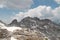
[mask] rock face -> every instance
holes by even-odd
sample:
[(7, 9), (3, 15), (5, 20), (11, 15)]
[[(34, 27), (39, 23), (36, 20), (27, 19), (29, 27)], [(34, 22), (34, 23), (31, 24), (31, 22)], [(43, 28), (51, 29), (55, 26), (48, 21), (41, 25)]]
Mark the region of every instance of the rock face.
[[(15, 30), (11, 31), (9, 31), (13, 29), (11, 29), (9, 30), (5, 28), (9, 28), (11, 27), (6, 27), (4, 24), (0, 23), (1, 27), (0, 28), (0, 40), (42, 40), (49, 39), (44, 37), (46, 36), (42, 33), (35, 30), (30, 30), (32, 29), (28, 28), (17, 29), (17, 27), (13, 27), (16, 28)], [(19, 26), (19, 28), (20, 28), (20, 27)]]
[[(44, 35), (42, 33), (35, 31), (37, 30), (32, 30), (25, 28), (21, 29), (23, 30), (16, 29), (18, 30), (14, 30), (10, 35), (10, 32), (8, 30), (4, 29), (0, 29), (0, 40), (45, 40), (46, 39)], [(47, 37), (47, 39), (48, 39), (48, 38)]]
[(37, 30), (32, 30), (25, 28), (21, 30), (15, 30), (13, 33), (13, 37), (18, 40), (45, 40), (45, 36), (41, 33), (36, 31)]
[[(48, 19), (43, 19), (42, 20), (38, 18), (37, 17), (31, 18), (31, 17), (27, 17), (25, 18), (19, 22), (17, 22), (17, 20), (13, 20), (12, 23), (8, 24), (12, 26), (18, 26), (18, 27), (24, 28), (23, 30), (16, 30), (12, 33), (14, 38), (18, 40), (29, 40), (29, 39), (33, 40), (32, 39), (35, 40), (34, 38), (36, 38), (36, 40), (40, 40), (39, 38), (41, 38), (42, 37), (43, 38), (44, 38), (43, 35), (41, 33), (43, 33), (45, 37), (48, 37), (50, 40), (60, 40), (60, 25), (54, 23), (55, 23)], [(26, 27), (28, 30), (25, 30)], [(37, 31), (36, 33), (35, 31)], [(29, 39), (26, 38), (29, 38)], [(30, 30), (30, 31), (29, 31)], [(40, 35), (41, 34), (41, 35)], [(42, 35), (42, 36), (41, 35)], [(41, 37), (40, 37), (41, 36)], [(47, 40), (47, 39), (46, 40)]]
[(40, 19), (36, 17), (32, 18), (31, 17), (27, 17), (25, 18), (19, 22), (19, 26), (23, 28), (29, 28), (33, 30), (36, 30), (45, 34), (45, 36), (49, 37), (51, 40), (55, 40), (59, 39), (60, 40), (59, 37), (60, 39), (60, 25), (56, 24), (50, 20), (49, 19), (45, 19), (41, 20)]
[(0, 29), (0, 38), (2, 38), (9, 37), (7, 36), (8, 34), (6, 29)]
[(0, 29), (0, 40), (10, 40), (10, 38), (11, 36), (9, 31), (5, 29)]
[[(35, 17), (36, 18), (27, 17), (23, 19), (20, 23), (20, 24), (22, 28), (26, 27), (24, 28), (29, 28), (33, 30), (36, 30), (45, 34), (45, 36), (49, 37), (51, 40), (57, 40), (60, 36), (60, 26), (57, 24), (56, 24), (50, 20), (49, 19), (45, 19), (41, 20)], [(59, 40), (60, 40), (60, 39), (59, 38)]]
[(10, 24), (7, 25), (9, 26), (19, 26), (19, 24), (15, 18)]

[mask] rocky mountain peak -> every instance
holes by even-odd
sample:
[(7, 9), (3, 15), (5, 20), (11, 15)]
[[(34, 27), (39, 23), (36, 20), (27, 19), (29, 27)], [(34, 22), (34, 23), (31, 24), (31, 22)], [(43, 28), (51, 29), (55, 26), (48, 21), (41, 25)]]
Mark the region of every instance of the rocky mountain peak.
[(15, 18), (10, 24), (7, 25), (14, 26), (18, 26), (18, 22)]
[(13, 23), (17, 23), (17, 20), (15, 19), (11, 22)]
[[(60, 39), (60, 26), (55, 23), (52, 21), (48, 19), (40, 19), (36, 17), (30, 18), (32, 17), (27, 17), (23, 19), (19, 22), (18, 23), (16, 19), (12, 21), (9, 25), (12, 26), (17, 26), (22, 28), (26, 28), (32, 30), (36, 30), (37, 32), (41, 32), (42, 33), (51, 40), (55, 40), (59, 39), (60, 40), (59, 37)], [(29, 34), (31, 32), (30, 30)], [(17, 29), (17, 31), (18, 31), (18, 30)], [(22, 34), (23, 34), (23, 33), (22, 32)]]

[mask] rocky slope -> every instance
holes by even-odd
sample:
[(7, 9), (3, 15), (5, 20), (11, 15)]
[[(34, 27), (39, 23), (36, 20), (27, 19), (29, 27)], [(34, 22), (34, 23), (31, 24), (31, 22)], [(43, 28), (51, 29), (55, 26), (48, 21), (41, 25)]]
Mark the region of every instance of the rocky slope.
[(60, 25), (57, 24), (48, 19), (42, 19), (42, 20), (36, 17), (32, 18), (31, 17), (27, 17), (25, 18), (19, 22), (17, 22), (20, 27), (25, 28), (30, 28), (32, 30), (38, 30), (36, 31), (41, 32), (45, 34), (45, 36), (49, 37), (51, 40), (55, 40), (59, 39), (60, 40), (59, 37), (60, 39)]
[[(7, 24), (12, 27), (12, 26), (17, 26), (17, 27), (20, 27), (24, 29), (24, 28), (30, 29), (30, 31), (28, 31), (28, 32), (24, 30), (24, 31), (22, 31), (22, 33), (21, 33), (21, 31), (18, 30), (16, 30), (16, 34), (14, 33), (15, 31), (13, 32), (13, 37), (15, 35), (15, 36), (18, 36), (19, 38), (16, 37), (14, 37), (20, 40), (19, 38), (21, 37), (21, 38), (23, 37), (23, 38), (26, 38), (26, 35), (30, 35), (30, 33), (34, 32), (33, 33), (35, 33), (34, 30), (40, 33), (43, 33), (42, 37), (43, 35), (49, 39), (51, 40), (60, 40), (60, 25), (57, 24), (50, 20), (49, 19), (39, 19), (39, 18), (35, 17), (34, 18), (31, 18), (31, 17), (27, 17), (21, 20), (20, 22), (17, 22), (16, 18), (15, 20), (12, 21), (10, 24)], [(23, 36), (21, 37), (21, 35), (20, 34), (23, 34)], [(40, 36), (38, 36), (39, 34), (34, 37), (38, 36), (39, 38)], [(30, 38), (30, 36), (27, 36), (28, 37)], [(24, 32), (27, 32), (27, 33), (24, 33)], [(19, 37), (18, 35), (20, 35)], [(35, 40), (35, 39), (32, 39)], [(32, 30), (32, 32), (31, 31)], [(27, 33), (29, 33), (27, 34)], [(17, 34), (19, 34), (17, 35)], [(31, 34), (31, 35), (33, 35)], [(31, 39), (33, 38), (33, 37)], [(36, 38), (38, 40), (38, 39)], [(24, 33), (24, 34), (23, 33)], [(37, 33), (36, 33), (37, 34)], [(23, 39), (22, 39), (23, 40)], [(46, 40), (47, 40), (47, 39)]]
[(47, 38), (41, 33), (35, 30), (31, 30), (26, 28), (21, 29), (23, 30), (15, 30), (13, 33), (14, 38), (16, 38), (18, 40), (42, 40), (49, 39)]
[(19, 26), (19, 22), (15, 19), (9, 24), (7, 25), (9, 26)]
[[(17, 28), (12, 31), (8, 30), (5, 28), (7, 26), (3, 26), (1, 27), (0, 28), (0, 40), (48, 40), (48, 38), (42, 33), (35, 30), (32, 30), (27, 28), (17, 29)], [(6, 28), (11, 28), (9, 27), (8, 27)], [(1, 25), (1, 24), (0, 23), (0, 25)]]

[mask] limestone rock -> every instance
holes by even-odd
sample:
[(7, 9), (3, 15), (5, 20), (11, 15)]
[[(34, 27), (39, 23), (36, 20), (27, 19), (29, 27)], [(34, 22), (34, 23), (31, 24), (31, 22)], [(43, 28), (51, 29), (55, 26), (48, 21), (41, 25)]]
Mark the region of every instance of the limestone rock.
[(32, 30), (25, 28), (21, 30), (15, 30), (13, 33), (13, 37), (18, 40), (44, 40), (45, 38), (45, 37), (42, 33), (35, 31), (37, 30)]
[(10, 38), (11, 36), (9, 31), (5, 29), (0, 29), (0, 40), (10, 40)]

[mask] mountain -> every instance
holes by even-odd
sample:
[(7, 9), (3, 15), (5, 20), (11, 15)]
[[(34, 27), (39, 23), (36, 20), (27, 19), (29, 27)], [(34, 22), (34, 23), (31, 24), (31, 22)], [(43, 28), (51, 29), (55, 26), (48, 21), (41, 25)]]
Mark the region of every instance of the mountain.
[[(32, 17), (27, 17), (23, 19), (19, 23), (15, 18), (10, 24), (7, 24), (5, 25), (5, 23), (1, 21), (0, 21), (0, 25), (1, 27), (5, 25), (5, 26), (7, 25), (12, 27), (12, 26), (17, 26), (17, 27), (26, 28), (30, 30), (30, 32), (28, 30), (23, 32), (22, 34), (25, 36), (25, 34), (23, 34), (24, 32), (26, 32), (29, 34), (32, 30), (34, 34), (34, 31), (40, 32), (39, 33), (43, 33), (45, 36), (48, 37), (50, 40), (60, 40), (60, 25), (56, 24), (56, 23), (54, 23), (54, 22), (48, 19), (39, 19), (40, 18), (34, 17), (32, 18)], [(1, 32), (2, 30), (0, 30)], [(21, 31), (19, 31), (21, 33)], [(24, 29), (23, 29), (24, 30)], [(25, 29), (26, 30), (26, 29)], [(18, 30), (17, 30), (18, 31)], [(28, 32), (27, 31), (28, 31)], [(3, 37), (4, 37), (4, 36)]]
[(0, 23), (7, 24), (5, 23), (4, 22), (0, 20)]
[(28, 28), (32, 30), (37, 30), (39, 32), (43, 32), (41, 33), (45, 34), (45, 36), (49, 38), (51, 40), (55, 40), (59, 39), (60, 40), (60, 25), (59, 25), (48, 19), (40, 19), (36, 17), (32, 18), (33, 17), (27, 17), (23, 19), (19, 22), (18, 23), (16, 19), (14, 22), (14, 19), (10, 25), (14, 25), (24, 28)]
[(40, 19), (36, 17), (32, 18), (31, 17), (28, 17), (24, 18), (24, 19), (20, 21), (20, 25), (23, 27), (24, 24), (26, 26), (24, 27), (29, 27), (29, 25), (31, 29), (32, 26), (38, 26), (36, 25), (42, 26), (46, 24), (47, 25), (50, 21), (51, 23), (51, 21), (47, 19), (41, 20)]
[[(9, 25), (0, 20), (0, 23), (4, 24), (5, 26)], [(0, 26), (1, 26), (1, 25), (0, 24)]]
[(9, 26), (19, 26), (19, 22), (15, 19), (9, 24), (7, 25)]

